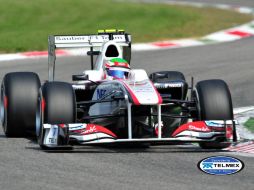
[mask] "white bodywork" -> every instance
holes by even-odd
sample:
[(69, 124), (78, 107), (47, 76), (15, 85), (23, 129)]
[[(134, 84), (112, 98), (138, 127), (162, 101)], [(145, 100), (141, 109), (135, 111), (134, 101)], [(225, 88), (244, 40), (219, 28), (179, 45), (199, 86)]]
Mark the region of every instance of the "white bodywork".
[[(123, 34), (113, 34), (112, 36), (113, 40), (109, 40), (109, 35), (105, 34), (101, 34), (97, 35), (83, 35), (61, 36), (49, 36), (48, 41), (49, 42), (48, 47), (48, 63), (49, 81), (53, 81), (54, 79), (55, 67), (55, 62), (56, 58), (55, 49), (58, 48), (85, 48), (90, 47), (99, 48), (97, 47), (101, 48), (99, 49), (101, 53), (97, 58), (95, 65), (95, 69), (94, 70), (98, 72), (95, 72), (85, 71), (85, 75), (87, 73), (90, 78), (97, 79), (102, 78), (104, 61), (113, 58), (117, 57), (122, 58), (123, 56), (123, 47), (125, 46), (129, 46), (131, 41), (131, 35)], [(105, 53), (107, 49), (110, 45), (114, 45), (117, 49), (118, 53), (119, 53), (118, 56), (113, 57), (109, 57), (105, 56)]]
[[(162, 103), (162, 99), (150, 80), (146, 79), (141, 81), (129, 80), (117, 80), (103, 83), (98, 86), (95, 91), (92, 100), (99, 100), (103, 99), (110, 98), (116, 94), (112, 93), (113, 92), (117, 92), (122, 93), (123, 96), (126, 96), (130, 98), (131, 102), (131, 104), (136, 105), (157, 105)], [(112, 102), (98, 103), (90, 107), (89, 114), (89, 115), (93, 115), (112, 114), (115, 112), (120, 111), (117, 109), (121, 109), (122, 106), (126, 106), (126, 105), (125, 101), (117, 101)]]

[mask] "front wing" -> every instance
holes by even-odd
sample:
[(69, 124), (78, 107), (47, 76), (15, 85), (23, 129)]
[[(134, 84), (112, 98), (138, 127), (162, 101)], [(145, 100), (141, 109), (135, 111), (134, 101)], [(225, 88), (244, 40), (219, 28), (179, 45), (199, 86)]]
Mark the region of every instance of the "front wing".
[(155, 135), (155, 137), (149, 138), (133, 138), (130, 136), (129, 138), (123, 139), (118, 138), (114, 133), (105, 127), (94, 124), (77, 123), (73, 124), (65, 124), (55, 125), (45, 124), (43, 125), (44, 135), (43, 144), (47, 147), (56, 147), (61, 145), (59, 139), (68, 138), (68, 144), (87, 145), (109, 144), (118, 143), (140, 143), (163, 144), (169, 144), (203, 142), (214, 142), (223, 139), (223, 142), (227, 143), (231, 142), (236, 141), (235, 132), (235, 126), (238, 122), (234, 120), (221, 121), (223, 120), (217, 120), (215, 121), (199, 121), (191, 122), (184, 124), (180, 126), (175, 130), (170, 138), (163, 138), (162, 135)]

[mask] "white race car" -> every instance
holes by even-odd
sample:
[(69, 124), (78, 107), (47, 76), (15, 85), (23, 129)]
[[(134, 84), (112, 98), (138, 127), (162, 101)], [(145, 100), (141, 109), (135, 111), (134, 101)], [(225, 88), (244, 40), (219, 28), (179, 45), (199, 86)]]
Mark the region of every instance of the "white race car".
[[(9, 137), (36, 135), (41, 149), (68, 148), (72, 145), (85, 145), (115, 143), (147, 143), (151, 145), (160, 144), (171, 144), (195, 142), (199, 143), (202, 148), (214, 148), (219, 149), (227, 147), (236, 140), (236, 122), (233, 117), (233, 110), (230, 92), (226, 83), (222, 80), (217, 79), (200, 81), (195, 85), (188, 85), (183, 74), (177, 71), (162, 71), (153, 73), (148, 76), (144, 69), (130, 69), (131, 53), (131, 35), (119, 30), (104, 30), (94, 35), (49, 36), (49, 80), (42, 85), (37, 74), (29, 72), (19, 72), (6, 74), (3, 80), (1, 90), (1, 118), (5, 134)], [(73, 83), (60, 82), (54, 81), (56, 48), (90, 48), (88, 54), (91, 58), (91, 70), (86, 70), (81, 74), (73, 75)]]

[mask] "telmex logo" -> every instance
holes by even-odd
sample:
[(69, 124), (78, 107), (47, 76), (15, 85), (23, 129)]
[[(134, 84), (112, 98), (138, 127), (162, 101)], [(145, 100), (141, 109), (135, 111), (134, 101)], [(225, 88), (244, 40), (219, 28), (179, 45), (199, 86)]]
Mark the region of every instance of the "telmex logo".
[(198, 168), (205, 173), (213, 175), (229, 175), (237, 173), (241, 171), (244, 167), (244, 163), (240, 160), (236, 158), (227, 156), (212, 156), (214, 157), (209, 157), (202, 160), (198, 163)]

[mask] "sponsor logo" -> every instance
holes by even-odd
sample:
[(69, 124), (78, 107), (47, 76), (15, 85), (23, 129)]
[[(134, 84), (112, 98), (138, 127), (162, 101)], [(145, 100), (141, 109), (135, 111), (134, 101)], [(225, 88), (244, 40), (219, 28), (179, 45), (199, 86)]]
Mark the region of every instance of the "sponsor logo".
[(46, 135), (46, 140), (45, 144), (48, 145), (57, 145), (58, 135), (58, 126), (56, 125), (51, 125), (51, 127)]
[(85, 90), (86, 88), (86, 86), (82, 84), (83, 85), (73, 85), (71, 86), (75, 89)]
[[(224, 123), (212, 121), (205, 121), (206, 125), (212, 127), (224, 127)], [(223, 121), (222, 120), (222, 122), (223, 122)]]
[[(55, 41), (56, 43), (60, 43), (77, 42), (101, 42), (110, 40), (108, 35), (89, 35), (87, 36), (55, 36)], [(114, 35), (113, 38), (116, 41), (125, 41), (125, 36), (123, 35)]]
[(244, 167), (244, 163), (240, 160), (236, 158), (227, 156), (211, 156), (213, 157), (209, 157), (202, 160), (198, 163), (198, 167), (202, 172), (213, 175), (229, 175), (237, 173), (241, 171)]
[(86, 131), (83, 133), (86, 134), (97, 132), (97, 129), (95, 125), (91, 125), (93, 126), (89, 126), (87, 130), (86, 128)]
[(97, 89), (96, 93), (97, 91), (97, 100), (100, 99), (105, 95), (106, 91), (105, 89)]
[(170, 83), (166, 84), (154, 83), (154, 86), (157, 88), (178, 88), (183, 86), (183, 84), (181, 83)]
[(115, 35), (113, 36), (114, 40), (125, 40), (125, 39), (124, 35)]
[(86, 124), (78, 125), (74, 125), (70, 124), (69, 127), (70, 132), (71, 131), (76, 130), (80, 130), (85, 128), (86, 126)]
[(189, 129), (192, 130), (196, 131), (207, 132), (211, 130), (209, 128), (204, 126), (202, 127), (198, 127), (193, 125), (189, 125)]
[(56, 36), (55, 39), (55, 41), (87, 41), (88, 40), (88, 36)]

